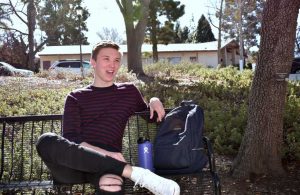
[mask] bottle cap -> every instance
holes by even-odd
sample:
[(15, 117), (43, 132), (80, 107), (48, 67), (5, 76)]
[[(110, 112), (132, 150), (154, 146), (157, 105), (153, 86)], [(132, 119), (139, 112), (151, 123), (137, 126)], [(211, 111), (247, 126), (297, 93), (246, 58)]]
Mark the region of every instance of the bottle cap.
[(141, 144), (145, 142), (144, 138), (143, 137), (139, 137), (137, 141), (138, 144)]

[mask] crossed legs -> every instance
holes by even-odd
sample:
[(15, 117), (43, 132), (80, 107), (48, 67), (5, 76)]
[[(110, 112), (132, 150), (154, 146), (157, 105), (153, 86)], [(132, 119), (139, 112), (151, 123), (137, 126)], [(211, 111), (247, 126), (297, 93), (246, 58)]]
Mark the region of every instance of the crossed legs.
[(108, 156), (99, 153), (92, 150), (69, 141), (66, 139), (53, 133), (44, 133), (38, 140), (36, 144), (37, 151), (42, 159), (50, 170), (56, 183), (70, 184), (79, 183), (90, 183), (98, 187), (103, 195), (105, 191), (114, 192), (114, 194), (119, 194), (123, 189), (123, 180), (120, 176), (122, 175), (126, 163), (114, 159)]
[(71, 142), (64, 138), (53, 133), (44, 133), (37, 141), (36, 146), (38, 153), (51, 172), (56, 183), (68, 184), (89, 183), (94, 184), (99, 194), (105, 195), (119, 195), (124, 194), (123, 183), (122, 177), (128, 178), (135, 182), (135, 184), (145, 187), (153, 193), (159, 195), (180, 195), (180, 187), (176, 182), (159, 176), (146, 169), (129, 165), (125, 162), (120, 161), (106, 155), (102, 155), (102, 154), (86, 147)]

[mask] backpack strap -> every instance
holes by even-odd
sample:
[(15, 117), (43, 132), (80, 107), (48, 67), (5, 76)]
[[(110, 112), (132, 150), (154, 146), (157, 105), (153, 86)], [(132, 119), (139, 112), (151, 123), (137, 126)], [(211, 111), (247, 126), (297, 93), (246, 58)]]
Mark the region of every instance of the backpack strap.
[(180, 106), (193, 106), (197, 104), (192, 100), (183, 100), (180, 104)]

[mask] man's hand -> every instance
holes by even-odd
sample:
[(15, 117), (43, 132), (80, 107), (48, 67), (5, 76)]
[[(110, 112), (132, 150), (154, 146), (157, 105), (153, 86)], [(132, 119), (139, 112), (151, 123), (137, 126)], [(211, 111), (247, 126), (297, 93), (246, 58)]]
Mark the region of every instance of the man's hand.
[(126, 162), (125, 158), (124, 157), (121, 153), (117, 152), (109, 152), (108, 151), (107, 156), (109, 156), (117, 160), (124, 162)]
[(97, 147), (85, 142), (82, 142), (80, 145), (95, 151), (103, 155), (106, 155), (111, 157), (117, 160), (124, 162), (126, 162), (125, 158), (124, 157), (121, 153), (117, 152), (111, 152), (101, 148)]
[(151, 98), (149, 103), (150, 111), (150, 119), (152, 119), (154, 115), (154, 112), (156, 112), (158, 116), (157, 121), (158, 122), (162, 121), (162, 120), (165, 115), (165, 110), (162, 103), (157, 97), (152, 97), (154, 98)]

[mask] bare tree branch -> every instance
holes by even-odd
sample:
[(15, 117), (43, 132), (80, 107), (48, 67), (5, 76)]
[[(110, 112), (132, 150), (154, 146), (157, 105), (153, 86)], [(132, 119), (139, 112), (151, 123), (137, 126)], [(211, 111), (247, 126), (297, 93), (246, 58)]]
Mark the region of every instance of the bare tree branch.
[(0, 29), (11, 31), (15, 31), (20, 33), (20, 34), (28, 36), (28, 33), (25, 33), (17, 29), (9, 27), (4, 27), (0, 26)]
[[(23, 13), (26, 17), (26, 15), (24, 12), (20, 11), (18, 11), (15, 9), (16, 5), (13, 5), (11, 1), (12, 0), (9, 0), (10, 5), (13, 12), (23, 23), (27, 25), (26, 19), (25, 21), (20, 15), (19, 12)], [(25, 7), (25, 4), (24, 5)]]

